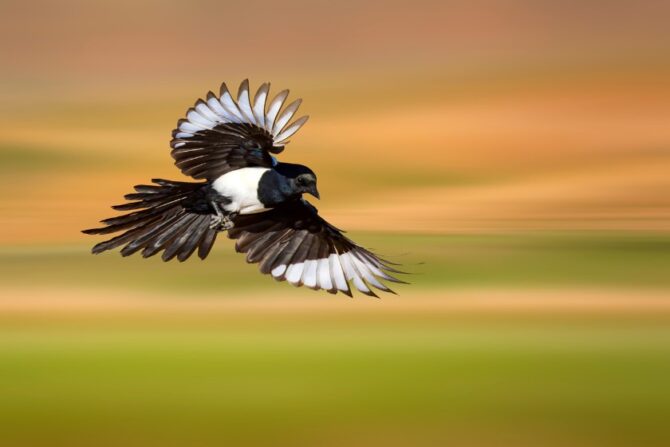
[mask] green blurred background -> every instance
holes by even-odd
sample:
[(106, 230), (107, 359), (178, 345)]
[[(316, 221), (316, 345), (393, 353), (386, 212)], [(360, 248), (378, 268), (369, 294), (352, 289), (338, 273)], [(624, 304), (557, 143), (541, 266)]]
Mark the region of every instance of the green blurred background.
[[(668, 2), (538, 2), (529, 0), (456, 2), (252, 1), (234, 4), (211, 1), (6, 1), (0, 15), (0, 212), (0, 446), (217, 446), (221, 445), (354, 446), (664, 446), (670, 444), (670, 37)], [(356, 240), (405, 265), (411, 286), (398, 286), (398, 296), (348, 298), (294, 288), (261, 276), (222, 237), (208, 260), (182, 263), (88, 254), (95, 239), (78, 233), (105, 217), (131, 186), (154, 177), (182, 179), (169, 158), (169, 133), (189, 105), (225, 80), (233, 86), (248, 76), (253, 87), (270, 80), (274, 91), (289, 87), (311, 117), (281, 158), (310, 165), (320, 175), (320, 212)]]

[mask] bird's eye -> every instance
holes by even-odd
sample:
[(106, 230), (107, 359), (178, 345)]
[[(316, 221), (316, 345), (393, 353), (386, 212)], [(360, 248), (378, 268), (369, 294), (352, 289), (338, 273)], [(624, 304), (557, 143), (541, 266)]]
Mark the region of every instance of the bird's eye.
[(306, 185), (306, 179), (303, 177), (298, 177), (297, 180), (297, 184), (301, 186), (302, 186)]

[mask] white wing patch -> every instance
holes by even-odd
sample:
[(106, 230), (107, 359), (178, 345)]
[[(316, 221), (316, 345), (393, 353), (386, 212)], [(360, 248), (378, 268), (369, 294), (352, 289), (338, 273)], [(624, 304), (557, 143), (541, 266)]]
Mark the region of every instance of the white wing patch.
[(263, 129), (272, 135), (274, 146), (280, 146), (286, 144), (289, 138), (299, 130), (308, 121), (308, 116), (303, 116), (291, 122), (301, 103), (302, 99), (297, 99), (282, 110), (288, 96), (289, 90), (284, 90), (279, 93), (268, 103), (270, 84), (266, 83), (262, 84), (252, 100), (248, 80), (244, 80), (238, 89), (237, 102), (232, 96), (225, 83), (222, 84), (218, 98), (212, 91), (207, 96), (207, 101), (198, 100), (193, 108), (188, 111), (186, 118), (179, 124), (179, 133), (175, 136), (182, 139), (191, 138), (197, 131), (214, 129), (218, 124), (233, 123), (242, 123), (251, 124)]
[(339, 291), (351, 295), (350, 283), (361, 292), (368, 295), (375, 296), (370, 285), (380, 290), (395, 293), (379, 280), (382, 279), (394, 282), (402, 282), (392, 277), (382, 270), (375, 259), (370, 257), (359, 247), (343, 253), (331, 253), (328, 257), (297, 262), (286, 265), (282, 264), (275, 267), (270, 273), (276, 280), (285, 280), (295, 286), (304, 285), (309, 288), (326, 290), (332, 293)]

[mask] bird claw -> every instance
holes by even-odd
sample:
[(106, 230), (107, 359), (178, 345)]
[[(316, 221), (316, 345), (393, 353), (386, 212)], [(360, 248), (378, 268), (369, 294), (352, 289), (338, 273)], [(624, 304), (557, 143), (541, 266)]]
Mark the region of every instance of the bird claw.
[(230, 229), (234, 227), (233, 221), (224, 215), (212, 215), (209, 228), (214, 229), (220, 231), (225, 231)]

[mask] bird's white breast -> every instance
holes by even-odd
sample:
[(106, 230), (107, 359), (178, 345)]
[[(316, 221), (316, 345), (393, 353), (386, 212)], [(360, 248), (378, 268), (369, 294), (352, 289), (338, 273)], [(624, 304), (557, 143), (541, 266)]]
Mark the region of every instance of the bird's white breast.
[(224, 206), (224, 210), (230, 212), (236, 212), (242, 214), (248, 214), (265, 211), (267, 210), (258, 198), (258, 186), (261, 176), (271, 169), (262, 167), (250, 167), (239, 169), (226, 173), (215, 180), (212, 185), (214, 190), (232, 202)]

